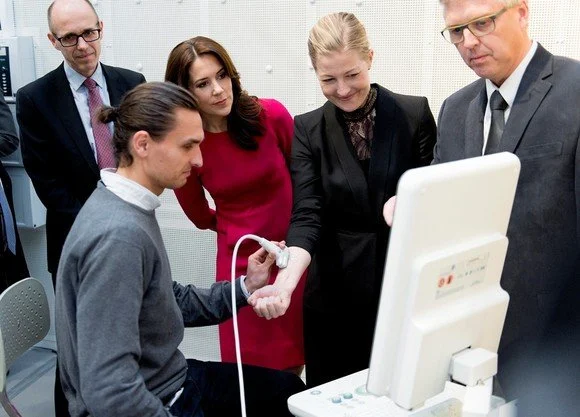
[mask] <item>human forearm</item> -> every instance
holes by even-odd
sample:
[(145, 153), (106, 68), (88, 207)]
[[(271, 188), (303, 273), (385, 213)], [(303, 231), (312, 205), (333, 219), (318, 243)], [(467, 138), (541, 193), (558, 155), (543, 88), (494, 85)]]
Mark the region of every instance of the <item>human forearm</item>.
[(205, 192), (199, 179), (196, 175), (192, 175), (184, 186), (178, 189), (174, 190), (177, 199), (183, 211), (196, 227), (200, 229), (205, 229), (216, 230), (216, 215), (215, 210), (211, 209), (205, 196)]
[(291, 172), (293, 187), (293, 204), (291, 222), (286, 241), (290, 252), (289, 264), (286, 268), (279, 271), (275, 283), (264, 287), (255, 292), (247, 301), (251, 305), (259, 316), (269, 319), (281, 316), (285, 313), (290, 304), (292, 294), (301, 278), (311, 261), (311, 255), (314, 251), (318, 243), (321, 226), (321, 209), (323, 205), (322, 188), (319, 165), (316, 158), (313, 154), (309, 136), (300, 118), (296, 118), (292, 151)]
[[(189, 327), (197, 327), (217, 324), (229, 319), (232, 315), (231, 292), (231, 284), (228, 280), (221, 282), (215, 283), (209, 288), (198, 288), (192, 285), (184, 286), (176, 282), (173, 283), (173, 291), (178, 305), (182, 312), (184, 324)], [(238, 278), (235, 282), (236, 288), (236, 304), (238, 308), (247, 305), (247, 301), (241, 290)]]
[(274, 284), (275, 285), (288, 291), (293, 292), (298, 284), (300, 279), (310, 264), (311, 260), (310, 254), (305, 250), (296, 246), (289, 247), (290, 255), (288, 266), (284, 269), (279, 271)]
[(269, 319), (275, 318), (284, 315), (290, 305), (292, 295), (299, 281), (311, 260), (310, 254), (305, 250), (299, 247), (289, 247), (290, 253), (290, 259), (287, 267), (279, 271), (275, 283), (259, 289), (248, 299), (248, 303), (253, 307), (257, 315)]

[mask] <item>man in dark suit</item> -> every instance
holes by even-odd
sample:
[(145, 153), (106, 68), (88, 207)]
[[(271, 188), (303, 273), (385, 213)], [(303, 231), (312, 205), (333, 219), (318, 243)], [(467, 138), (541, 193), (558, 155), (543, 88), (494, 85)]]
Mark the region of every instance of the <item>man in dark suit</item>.
[[(64, 56), (64, 63), (41, 78), (20, 89), (17, 94), (17, 118), (20, 126), (23, 158), (24, 164), (39, 197), (47, 209), (47, 238), (48, 268), (52, 275), (54, 284), (61, 251), (66, 237), (80, 209), (95, 188), (99, 177), (99, 169), (108, 166), (97, 157), (104, 127), (109, 129), (109, 141), (111, 126), (99, 126), (97, 120), (90, 120), (95, 111), (94, 99), (101, 104), (118, 105), (123, 94), (145, 80), (141, 74), (124, 69), (104, 65), (99, 62), (103, 24), (89, 0), (55, 0), (48, 9), (49, 39), (52, 44)], [(58, 410), (61, 401), (57, 398), (57, 416), (66, 415), (64, 410)], [(98, 94), (94, 93), (95, 83), (89, 91), (88, 79), (95, 81)], [(112, 154), (112, 144), (108, 142), (108, 152)]]
[[(7, 205), (0, 205), (0, 292), (19, 280), (28, 277), (29, 273), (17, 230), (13, 201), (11, 180), (0, 159), (0, 198), (7, 202)], [(4, 96), (0, 93), (0, 157), (4, 157), (13, 153), (18, 148), (19, 140), (16, 131), (11, 111), (5, 101)], [(14, 232), (15, 242), (14, 246), (8, 243), (8, 227)]]
[[(450, 96), (441, 107), (438, 125), (438, 141), (434, 151), (434, 163), (438, 163), (479, 156), (485, 153), (508, 151), (517, 155), (521, 162), (521, 173), (508, 229), (509, 245), (501, 282), (510, 295), (510, 302), (499, 350), (499, 382), (505, 396), (509, 398), (522, 396), (525, 385), (522, 370), (535, 365), (533, 353), (542, 344), (542, 335), (555, 328), (553, 320), (563, 293), (569, 284), (580, 279), (578, 266), (580, 234), (580, 145), (579, 141), (580, 123), (580, 62), (553, 55), (527, 36), (529, 13), (527, 0), (442, 0), (446, 28), (442, 33), (458, 50), (466, 64), (481, 78)], [(492, 105), (495, 101), (502, 102), (499, 106)], [(498, 101), (496, 90), (502, 95)]]

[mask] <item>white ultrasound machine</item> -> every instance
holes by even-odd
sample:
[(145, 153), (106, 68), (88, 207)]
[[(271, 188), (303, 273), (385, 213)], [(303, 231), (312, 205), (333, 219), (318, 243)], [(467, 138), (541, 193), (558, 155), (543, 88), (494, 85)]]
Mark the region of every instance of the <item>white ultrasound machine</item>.
[(390, 239), (369, 369), (353, 374), (294, 395), (288, 399), (289, 410), (297, 417), (510, 417), (516, 416), (516, 406), (492, 395), (492, 378), (497, 372), (497, 351), (510, 296), (499, 285), (508, 243), (506, 234), (520, 170), (519, 158), (509, 153), (500, 153), (406, 171), (398, 183), (396, 211)]

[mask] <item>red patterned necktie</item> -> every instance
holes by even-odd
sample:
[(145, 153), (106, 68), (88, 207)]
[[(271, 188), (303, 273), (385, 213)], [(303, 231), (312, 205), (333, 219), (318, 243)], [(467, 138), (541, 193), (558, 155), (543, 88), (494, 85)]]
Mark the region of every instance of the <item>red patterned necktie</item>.
[(87, 87), (89, 94), (88, 103), (92, 129), (95, 141), (97, 156), (97, 161), (99, 168), (114, 168), (116, 165), (112, 143), (112, 135), (108, 126), (97, 119), (98, 112), (103, 105), (103, 103), (95, 81), (88, 77), (83, 84)]

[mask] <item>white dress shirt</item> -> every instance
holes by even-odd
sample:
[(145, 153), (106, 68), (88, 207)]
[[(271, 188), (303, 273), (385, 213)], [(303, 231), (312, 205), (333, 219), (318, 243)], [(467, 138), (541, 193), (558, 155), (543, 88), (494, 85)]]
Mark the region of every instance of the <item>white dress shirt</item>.
[[(67, 78), (84, 128), (96, 161), (97, 159), (95, 141), (91, 125), (88, 101), (88, 88), (83, 84), (86, 78), (77, 72), (64, 60), (64, 70)], [(100, 63), (91, 77), (97, 84), (103, 105), (110, 105), (110, 99), (105, 78)], [(113, 132), (113, 122), (108, 124), (109, 129)]]
[(109, 191), (125, 201), (148, 211), (153, 211), (161, 205), (159, 197), (147, 188), (136, 182), (128, 178), (117, 173), (115, 168), (107, 168), (100, 171), (101, 179)]
[(504, 118), (506, 125), (508, 120), (518, 89), (524, 74), (537, 49), (538, 43), (533, 40), (531, 47), (526, 55), (515, 70), (504, 82), (499, 88), (488, 79), (486, 79), (486, 83), (487, 103), (484, 118), (484, 126), (482, 156), (485, 150), (487, 141), (489, 134), (491, 122), (490, 97), (495, 90), (499, 90), (501, 95), (508, 105), (508, 106), (504, 112)]

